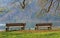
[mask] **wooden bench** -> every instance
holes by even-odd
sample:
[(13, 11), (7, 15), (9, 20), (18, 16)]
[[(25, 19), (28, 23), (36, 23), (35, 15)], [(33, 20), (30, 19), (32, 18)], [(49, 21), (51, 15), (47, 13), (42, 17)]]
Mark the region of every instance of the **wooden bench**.
[(6, 31), (9, 31), (9, 27), (14, 26), (20, 26), (23, 31), (25, 28), (26, 23), (7, 23), (6, 26)]
[(36, 23), (35, 30), (39, 30), (39, 27), (42, 26), (47, 27), (49, 29), (47, 30), (52, 29), (52, 23), (38, 23), (37, 25)]

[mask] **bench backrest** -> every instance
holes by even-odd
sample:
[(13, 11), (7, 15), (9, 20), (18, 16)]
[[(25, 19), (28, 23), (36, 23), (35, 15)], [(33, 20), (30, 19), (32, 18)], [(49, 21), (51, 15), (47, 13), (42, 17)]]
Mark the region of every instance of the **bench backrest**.
[(25, 26), (27, 24), (25, 23), (7, 23), (6, 26)]
[(35, 25), (37, 26), (52, 26), (52, 23), (39, 23), (37, 24)]

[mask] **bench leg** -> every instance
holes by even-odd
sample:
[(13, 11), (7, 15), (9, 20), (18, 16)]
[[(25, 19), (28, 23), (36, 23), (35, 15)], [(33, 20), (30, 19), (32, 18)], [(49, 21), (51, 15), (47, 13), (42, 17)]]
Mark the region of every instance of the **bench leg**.
[(37, 25), (36, 30), (39, 30), (39, 27)]
[(8, 28), (7, 26), (6, 31), (9, 31), (9, 27)]
[(21, 30), (24, 30), (25, 28), (26, 27), (21, 27)]
[(37, 30), (36, 26), (35, 29), (36, 30)]
[(35, 30), (38, 30), (38, 27), (36, 25)]
[(48, 26), (48, 30), (51, 30), (53, 28), (49, 27)]
[(6, 31), (9, 31), (9, 28), (6, 28)]

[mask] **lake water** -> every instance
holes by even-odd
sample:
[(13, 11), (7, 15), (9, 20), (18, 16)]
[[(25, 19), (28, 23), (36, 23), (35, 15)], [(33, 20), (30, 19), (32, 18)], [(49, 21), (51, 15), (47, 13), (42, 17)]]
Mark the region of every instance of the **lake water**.
[[(27, 23), (25, 29), (28, 30), (34, 30), (35, 28), (36, 23)], [(60, 28), (60, 23), (53, 23), (53, 25), (52, 29), (56, 29)], [(2, 31), (6, 29), (6, 24), (0, 24), (0, 31)], [(9, 31), (10, 30), (20, 30), (21, 29), (18, 25), (17, 27), (13, 26), (15, 27), (10, 27)], [(48, 29), (45, 27), (40, 27), (40, 29)]]
[[(10, 27), (9, 31), (10, 30), (21, 30), (21, 28), (19, 27)], [(5, 31), (6, 26), (0, 26), (0, 31)], [(60, 30), (60, 26), (55, 26), (51, 28), (54, 29), (58, 29), (59, 28)], [(25, 28), (25, 30), (34, 30), (36, 28)], [(45, 27), (40, 27), (40, 29), (48, 29)]]

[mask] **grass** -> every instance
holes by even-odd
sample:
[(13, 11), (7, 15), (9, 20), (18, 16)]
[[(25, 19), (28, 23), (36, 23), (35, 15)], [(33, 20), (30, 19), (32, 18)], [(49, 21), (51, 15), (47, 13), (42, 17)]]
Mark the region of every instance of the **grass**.
[(9, 32), (0, 32), (0, 38), (60, 38), (60, 31), (55, 31), (57, 32), (53, 31), (13, 31)]

